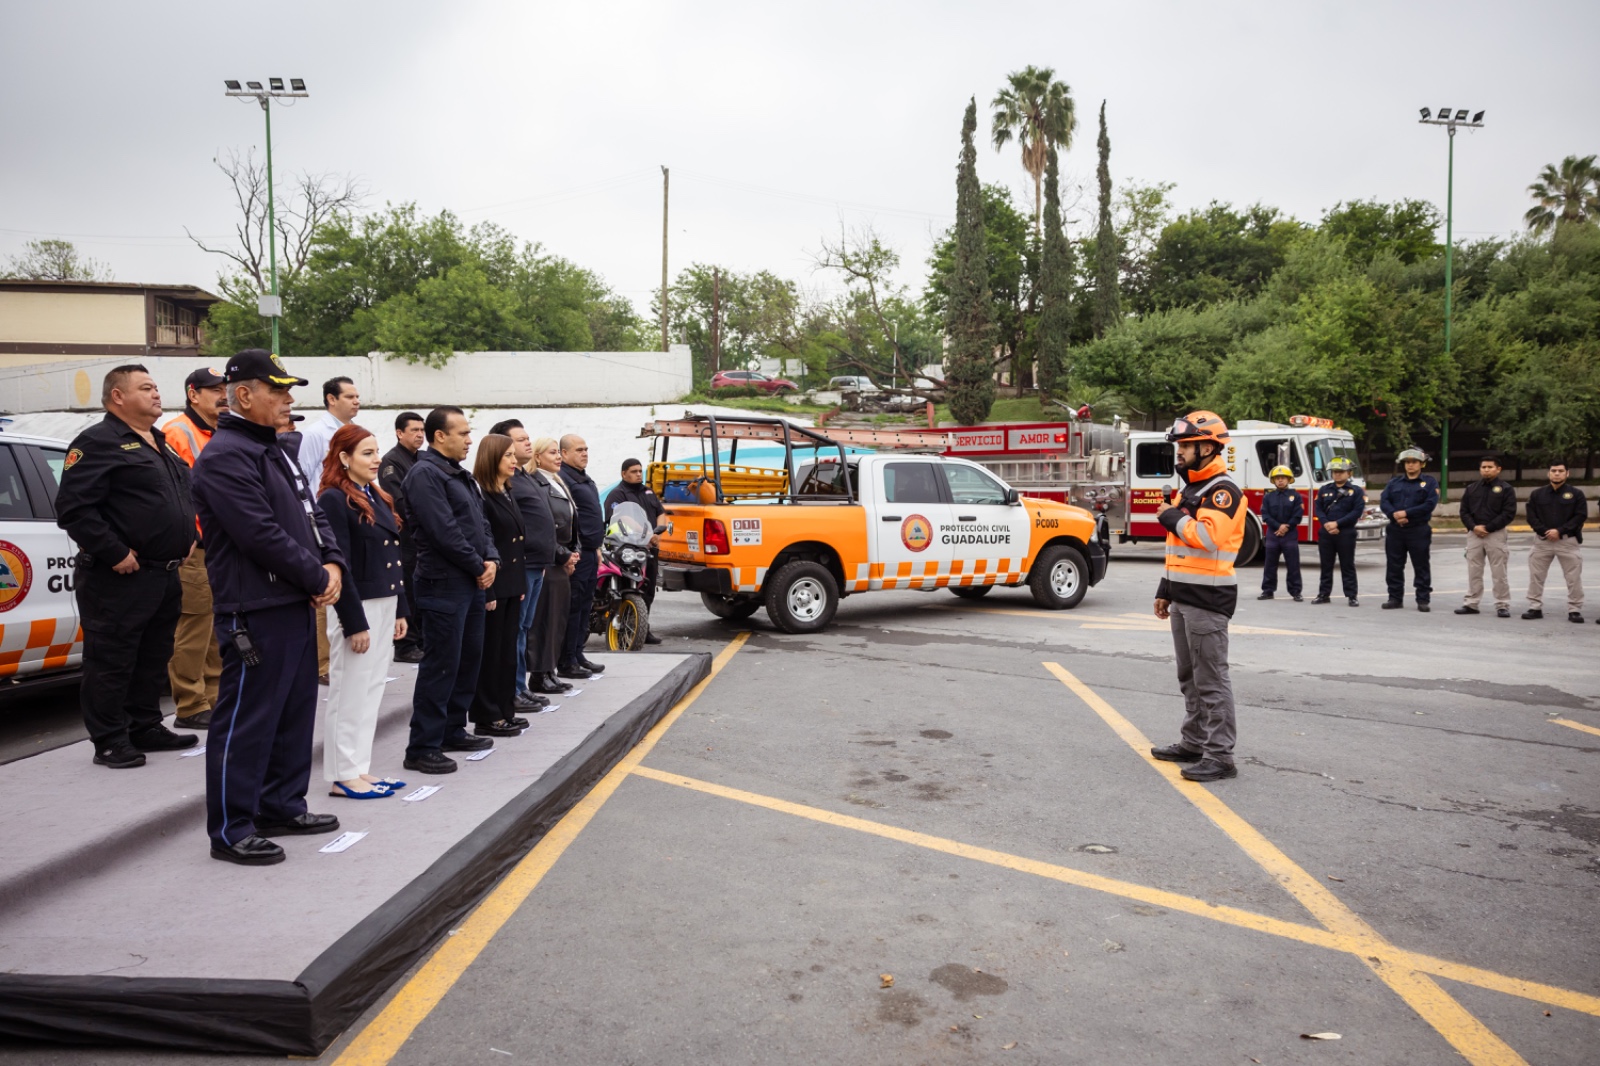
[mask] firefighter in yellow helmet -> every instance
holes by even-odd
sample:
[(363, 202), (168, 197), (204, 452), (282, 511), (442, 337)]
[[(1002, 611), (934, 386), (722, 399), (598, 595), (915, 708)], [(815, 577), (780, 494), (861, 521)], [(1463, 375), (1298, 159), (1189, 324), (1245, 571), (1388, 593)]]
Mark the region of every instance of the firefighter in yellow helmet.
[(1299, 552), (1299, 532), (1304, 514), (1304, 502), (1299, 491), (1290, 487), (1295, 475), (1289, 466), (1280, 464), (1270, 469), (1269, 478), (1275, 488), (1263, 494), (1259, 511), (1263, 536), (1264, 559), (1262, 589), (1257, 599), (1269, 600), (1274, 598), (1278, 575), (1280, 557), (1285, 565), (1287, 590), (1294, 602), (1301, 602), (1303, 586)]
[(1185, 715), (1178, 743), (1150, 750), (1153, 758), (1191, 764), (1181, 774), (1190, 781), (1209, 782), (1238, 776), (1234, 762), (1235, 710), (1228, 664), (1229, 622), (1238, 602), (1234, 562), (1242, 544), (1247, 513), (1241, 491), (1227, 473), (1228, 426), (1211, 411), (1195, 411), (1175, 421), (1166, 436), (1175, 446), (1176, 469), (1183, 483), (1157, 518), (1168, 531), (1165, 569), (1153, 607), (1157, 618), (1171, 620), (1179, 683), (1185, 702)]

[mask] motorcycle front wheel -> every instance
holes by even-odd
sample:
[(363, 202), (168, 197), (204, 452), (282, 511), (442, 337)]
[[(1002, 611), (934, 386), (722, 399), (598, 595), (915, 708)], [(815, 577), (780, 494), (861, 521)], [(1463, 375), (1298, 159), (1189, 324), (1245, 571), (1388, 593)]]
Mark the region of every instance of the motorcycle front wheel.
[(642, 595), (634, 592), (624, 594), (614, 606), (607, 632), (608, 648), (613, 651), (636, 651), (643, 648), (648, 631), (648, 609)]

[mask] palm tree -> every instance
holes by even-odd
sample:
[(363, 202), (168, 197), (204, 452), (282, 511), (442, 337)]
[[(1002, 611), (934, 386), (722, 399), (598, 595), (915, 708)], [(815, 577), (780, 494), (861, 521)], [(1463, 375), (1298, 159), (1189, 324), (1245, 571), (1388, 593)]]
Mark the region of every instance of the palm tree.
[(1536, 181), (1527, 189), (1537, 205), (1526, 212), (1523, 220), (1534, 234), (1542, 235), (1560, 223), (1579, 223), (1600, 219), (1600, 168), (1596, 167), (1596, 154), (1585, 157), (1567, 156), (1558, 167), (1547, 164)]
[(1067, 150), (1076, 127), (1075, 107), (1069, 85), (1055, 80), (1053, 69), (1029, 66), (1008, 75), (1007, 86), (998, 92), (992, 102), (992, 145), (998, 151), (1015, 137), (1020, 146), (1022, 165), (1034, 181), (1036, 206), (1035, 216), (1036, 234), (1042, 234), (1042, 184), (1050, 149)]

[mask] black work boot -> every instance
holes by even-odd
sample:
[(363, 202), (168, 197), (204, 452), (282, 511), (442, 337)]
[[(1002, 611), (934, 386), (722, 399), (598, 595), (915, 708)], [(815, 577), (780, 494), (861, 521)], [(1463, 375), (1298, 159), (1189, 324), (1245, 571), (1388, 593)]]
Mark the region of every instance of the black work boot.
[(1223, 763), (1210, 759), (1205, 759), (1193, 766), (1187, 767), (1180, 771), (1182, 777), (1190, 781), (1204, 783), (1237, 777), (1237, 768), (1231, 763)]
[(1150, 749), (1151, 756), (1157, 760), (1184, 763), (1195, 763), (1201, 760), (1201, 754), (1185, 748), (1180, 744), (1172, 744), (1164, 747), (1154, 747)]

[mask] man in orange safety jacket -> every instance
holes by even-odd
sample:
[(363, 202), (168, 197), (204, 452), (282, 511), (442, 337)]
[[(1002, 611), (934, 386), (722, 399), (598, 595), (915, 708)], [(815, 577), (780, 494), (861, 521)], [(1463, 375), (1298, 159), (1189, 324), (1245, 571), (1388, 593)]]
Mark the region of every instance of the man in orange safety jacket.
[(1209, 782), (1238, 776), (1232, 755), (1235, 738), (1235, 710), (1228, 664), (1229, 624), (1238, 600), (1234, 563), (1243, 541), (1247, 511), (1242, 493), (1227, 473), (1228, 426), (1211, 411), (1195, 411), (1175, 421), (1166, 438), (1175, 445), (1176, 469), (1184, 483), (1157, 517), (1167, 531), (1165, 570), (1153, 605), (1157, 618), (1170, 619), (1176, 653), (1178, 680), (1187, 708), (1178, 743), (1150, 750), (1155, 759), (1190, 764), (1180, 772), (1188, 781)]
[[(198, 542), (190, 557), (179, 569), (183, 592), (182, 612), (175, 635), (173, 653), (168, 665), (169, 681), (177, 712), (175, 724), (178, 728), (208, 729), (219, 690), (221, 658), (214, 630), (211, 592), (205, 562), (204, 544)], [(182, 413), (162, 427), (168, 444), (191, 468), (215, 430), (217, 420), (226, 408), (223, 376), (215, 369), (203, 368), (193, 371), (185, 381), (186, 405)]]

